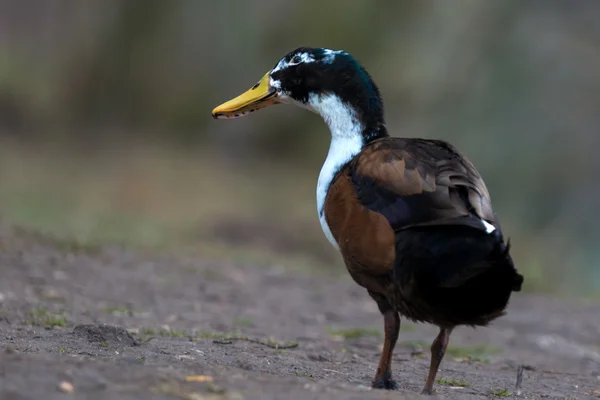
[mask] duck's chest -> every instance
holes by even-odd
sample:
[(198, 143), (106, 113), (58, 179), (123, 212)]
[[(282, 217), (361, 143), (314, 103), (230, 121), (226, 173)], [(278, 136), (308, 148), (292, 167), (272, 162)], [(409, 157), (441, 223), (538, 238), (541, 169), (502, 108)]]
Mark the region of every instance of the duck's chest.
[(323, 232), (333, 247), (339, 250), (339, 246), (332, 232), (327, 219), (325, 207), (327, 197), (331, 189), (334, 178), (341, 173), (343, 168), (359, 153), (362, 147), (362, 137), (356, 133), (352, 135), (333, 135), (328, 154), (319, 174), (316, 191), (317, 209), (320, 222)]
[(325, 162), (321, 171), (317, 185), (317, 210), (319, 217), (319, 221), (321, 224), (321, 228), (327, 239), (336, 250), (339, 250), (340, 248), (331, 231), (325, 215), (325, 200), (330, 187), (336, 172)]
[(356, 272), (364, 268), (373, 272), (391, 269), (394, 258), (394, 232), (384, 216), (368, 209), (361, 203), (357, 197), (350, 173), (350, 166), (346, 166), (338, 171), (327, 185), (325, 178), (319, 180), (317, 187), (317, 201), (320, 223), (325, 235), (335, 248), (340, 251), (351, 273)]

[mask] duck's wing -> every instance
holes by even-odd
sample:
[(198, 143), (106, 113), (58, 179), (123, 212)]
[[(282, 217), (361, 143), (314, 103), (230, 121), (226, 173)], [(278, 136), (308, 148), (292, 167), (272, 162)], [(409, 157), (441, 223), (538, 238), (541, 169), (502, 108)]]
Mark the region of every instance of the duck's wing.
[(489, 193), (481, 177), (472, 164), (451, 145), (442, 141), (415, 139), (388, 138), (373, 142), (358, 155), (350, 166), (350, 174), (358, 201), (366, 208), (384, 216), (395, 233), (395, 245), (394, 278), (406, 288), (411, 286), (414, 277), (433, 286), (457, 286), (488, 269), (498, 260), (504, 264), (512, 266), (499, 224), (493, 213)]
[(378, 140), (369, 145), (355, 158), (350, 166), (349, 171), (358, 200), (367, 208), (383, 215), (395, 231), (417, 226), (432, 225), (465, 225), (485, 231), (493, 231), (497, 222), (492, 210), (491, 200), (483, 180), (470, 161), (463, 156), (451, 145), (443, 141), (416, 139), (387, 138)]

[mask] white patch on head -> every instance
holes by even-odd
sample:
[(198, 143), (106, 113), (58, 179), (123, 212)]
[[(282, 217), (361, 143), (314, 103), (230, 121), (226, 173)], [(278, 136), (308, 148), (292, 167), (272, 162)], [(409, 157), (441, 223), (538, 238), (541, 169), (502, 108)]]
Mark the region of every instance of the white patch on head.
[(495, 231), (496, 228), (491, 224), (484, 220), (481, 220), (484, 227), (485, 227), (486, 231), (486, 233), (490, 234)]
[(337, 51), (329, 49), (323, 49), (324, 53), (324, 58), (323, 56), (322, 62), (330, 64), (335, 60), (336, 55), (343, 54), (345, 54), (345, 51), (341, 50), (337, 50)]
[[(316, 61), (314, 57), (309, 53), (305, 52), (295, 54), (290, 60), (281, 59), (276, 66), (272, 69), (271, 73), (274, 73), (289, 67), (292, 66), (298, 65), (302, 63), (311, 63)], [(320, 61), (324, 63), (330, 64), (334, 62), (336, 55), (347, 54), (344, 50), (340, 50), (322, 49), (324, 54)], [(277, 89), (281, 89), (281, 81), (270, 78), (270, 86)]]
[(293, 56), (291, 60), (281, 59), (272, 72), (276, 72), (284, 69), (290, 66), (297, 65), (301, 63), (310, 63), (315, 61), (311, 54), (306, 52), (298, 53)]
[(269, 83), (270, 87), (277, 89), (281, 89), (281, 82), (278, 80), (274, 80), (274, 79), (270, 77), (269, 79)]
[(316, 194), (317, 198), (317, 208), (322, 229), (328, 239), (335, 248), (340, 249), (332, 234), (327, 223), (324, 208), (325, 199), (330, 185), (335, 175), (340, 169), (344, 165), (360, 152), (363, 146), (363, 137), (362, 133), (363, 127), (358, 120), (353, 109), (344, 103), (336, 96), (332, 94), (322, 95), (311, 94), (307, 105), (304, 106), (321, 115), (329, 127), (332, 137), (327, 157), (319, 175)]
[[(315, 61), (315, 59), (309, 53), (305, 52), (299, 54), (297, 54), (288, 62), (288, 66), (291, 66), (296, 65), (302, 63), (310, 63)], [(299, 57), (299, 60), (296, 60), (297, 57)]]

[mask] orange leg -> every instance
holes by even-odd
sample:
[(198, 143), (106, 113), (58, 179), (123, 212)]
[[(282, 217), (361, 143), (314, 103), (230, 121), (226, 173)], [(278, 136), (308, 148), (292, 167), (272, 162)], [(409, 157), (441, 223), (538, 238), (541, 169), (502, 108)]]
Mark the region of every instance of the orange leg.
[(433, 390), (433, 385), (438, 369), (446, 351), (452, 329), (453, 328), (440, 328), (440, 332), (434, 341), (431, 347), (431, 359), (429, 372), (422, 394), (431, 395)]
[(384, 329), (385, 335), (383, 348), (375, 377), (372, 384), (372, 388), (378, 388), (391, 390), (399, 388), (397, 384), (391, 377), (391, 364), (393, 351), (398, 338), (401, 322), (398, 312), (392, 309), (388, 309), (383, 313), (384, 319)]

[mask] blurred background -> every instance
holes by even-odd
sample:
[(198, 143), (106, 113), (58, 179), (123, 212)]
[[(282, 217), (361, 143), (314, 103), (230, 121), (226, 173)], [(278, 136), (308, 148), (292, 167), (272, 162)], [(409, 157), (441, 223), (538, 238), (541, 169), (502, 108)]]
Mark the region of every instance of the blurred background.
[(136, 247), (153, 251), (183, 251), (206, 257), (280, 264), (310, 271), (317, 269), (346, 273), (341, 261), (322, 235), (316, 214), (315, 183), (329, 146), (329, 132), (318, 116), (293, 107), (275, 107), (235, 121), (214, 121), (209, 113), (217, 105), (249, 88), (287, 52), (302, 45), (347, 50), (363, 63), (379, 85), (385, 102), (389, 130), (396, 136), (437, 138), (451, 141), (473, 161), (486, 180), (506, 235), (511, 238), (516, 262), (525, 275), (527, 290), (596, 297), (600, 290), (600, 226), (598, 222), (600, 149), (600, 1), (569, 2), (546, 0), (487, 2), (475, 0), (435, 1), (256, 0), (252, 1), (142, 0), (0, 0), (0, 220), (57, 238), (65, 246), (91, 247), (103, 244)]

